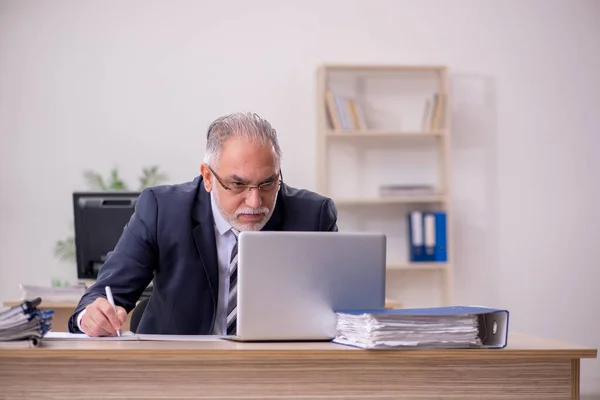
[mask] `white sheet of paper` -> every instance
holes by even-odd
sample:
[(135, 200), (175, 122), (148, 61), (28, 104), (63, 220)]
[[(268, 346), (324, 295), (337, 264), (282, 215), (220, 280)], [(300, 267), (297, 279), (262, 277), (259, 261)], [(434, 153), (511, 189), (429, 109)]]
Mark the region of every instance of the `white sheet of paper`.
[(44, 340), (85, 340), (108, 341), (123, 341), (127, 340), (132, 341), (211, 341), (218, 341), (223, 340), (222, 336), (214, 335), (173, 335), (151, 334), (135, 334), (130, 331), (123, 332), (121, 337), (116, 336), (104, 337), (91, 337), (83, 333), (56, 332), (50, 331), (44, 336)]
[(50, 331), (44, 335), (43, 340), (85, 340), (108, 341), (113, 341), (138, 340), (135, 334), (130, 331), (122, 332), (121, 336), (97, 337), (91, 337), (83, 333), (79, 333), (61, 332)]
[(138, 334), (137, 336), (139, 340), (146, 341), (218, 341), (223, 340), (222, 336), (216, 335), (174, 335), (152, 334)]

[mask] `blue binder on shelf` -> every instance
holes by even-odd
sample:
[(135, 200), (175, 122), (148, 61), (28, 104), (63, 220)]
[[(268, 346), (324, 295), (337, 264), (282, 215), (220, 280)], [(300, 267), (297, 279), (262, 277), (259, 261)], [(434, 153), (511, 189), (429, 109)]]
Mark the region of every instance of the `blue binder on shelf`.
[(447, 219), (445, 211), (438, 211), (434, 212), (424, 211), (414, 211), (408, 214), (409, 240), (409, 258), (411, 262), (447, 262), (448, 258), (447, 249)]
[[(410, 320), (413, 325), (417, 317), (432, 317), (423, 319), (420, 323), (425, 325), (436, 322), (436, 317), (462, 317), (467, 316), (477, 318), (477, 334), (482, 344), (468, 347), (473, 348), (499, 349), (507, 347), (509, 316), (509, 310), (477, 306), (449, 306), (445, 307), (394, 309), (368, 310), (342, 310), (336, 311), (339, 319), (345, 315), (358, 316), (368, 316), (379, 321), (380, 324), (385, 325), (391, 321), (398, 323), (404, 320)], [(351, 343), (340, 341), (338, 336), (334, 341), (339, 343), (352, 345)], [(394, 325), (384, 328), (388, 332), (394, 329)], [(338, 331), (338, 335), (342, 335), (345, 333)], [(420, 338), (425, 341), (427, 338)]]
[(423, 212), (419, 211), (414, 211), (407, 214), (409, 246), (409, 258), (411, 262), (419, 262), (426, 261), (424, 241), (424, 223)]
[(425, 212), (423, 216), (424, 224), (424, 261), (430, 262), (434, 262), (436, 259), (437, 240), (436, 218), (435, 214), (431, 212)]
[(448, 258), (447, 251), (447, 223), (446, 212), (442, 211), (438, 211), (433, 214), (435, 222), (434, 224), (435, 228), (435, 247), (433, 261), (438, 262), (447, 262)]

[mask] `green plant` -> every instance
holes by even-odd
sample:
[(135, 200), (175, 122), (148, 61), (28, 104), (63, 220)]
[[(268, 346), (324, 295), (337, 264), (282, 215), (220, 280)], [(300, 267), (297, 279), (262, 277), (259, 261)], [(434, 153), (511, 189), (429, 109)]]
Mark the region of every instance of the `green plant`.
[[(75, 253), (75, 249), (74, 236), (72, 232), (71, 234), (64, 239), (57, 241), (55, 247), (54, 252), (55, 256), (64, 261), (68, 261), (75, 260), (76, 255)], [(71, 232), (74, 230), (71, 226)]]
[[(90, 170), (85, 171), (83, 175), (89, 190), (102, 191), (125, 190), (129, 190), (129, 187), (120, 176), (117, 168), (112, 168), (106, 180), (100, 173)], [(140, 191), (148, 187), (159, 185), (168, 179), (168, 175), (160, 171), (158, 166), (152, 166), (147, 168), (143, 168), (141, 176), (139, 178), (139, 183), (138, 190)], [(71, 234), (65, 238), (56, 242), (54, 250), (55, 256), (64, 261), (74, 261), (76, 257), (74, 233), (73, 234), (73, 223), (71, 226)]]
[[(91, 190), (129, 190), (130, 188), (123, 180), (120, 176), (118, 169), (114, 168), (110, 170), (109, 176), (105, 179), (100, 173), (89, 170), (84, 172), (84, 178)], [(166, 173), (159, 171), (159, 166), (153, 166), (151, 167), (143, 168), (141, 176), (137, 179), (139, 180), (138, 190), (158, 185), (164, 182), (168, 177)]]
[(151, 166), (153, 167), (143, 169), (142, 174), (139, 179), (140, 184), (139, 186), (140, 190), (149, 187), (155, 186), (160, 184), (168, 179), (167, 173), (159, 172), (157, 166)]
[(52, 287), (65, 287), (70, 286), (69, 282), (67, 281), (62, 281), (59, 279), (52, 279)]
[(84, 178), (86, 181), (90, 190), (97, 190), (101, 191), (112, 190), (128, 190), (128, 188), (124, 181), (121, 178), (117, 169), (113, 168), (110, 172), (109, 176), (106, 181), (101, 174), (97, 172), (89, 170), (84, 172)]

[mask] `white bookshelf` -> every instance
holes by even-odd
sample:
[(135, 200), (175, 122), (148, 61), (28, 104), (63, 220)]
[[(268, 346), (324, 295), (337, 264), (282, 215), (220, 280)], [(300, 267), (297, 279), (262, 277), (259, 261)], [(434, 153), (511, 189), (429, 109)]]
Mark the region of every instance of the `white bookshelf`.
[(409, 263), (402, 264), (388, 264), (387, 266), (388, 270), (395, 270), (418, 271), (429, 271), (433, 270), (435, 271), (444, 269), (448, 265), (445, 263), (429, 263), (425, 262), (415, 263)]
[(351, 132), (341, 131), (333, 131), (329, 130), (325, 132), (326, 136), (347, 140), (364, 138), (368, 139), (401, 137), (438, 137), (447, 133), (444, 131), (428, 131), (424, 132), (420, 131), (392, 131), (394, 130), (387, 131), (383, 130), (363, 131), (355, 131)]
[(352, 198), (336, 197), (335, 202), (337, 206), (375, 206), (389, 204), (406, 204), (427, 203), (425, 204), (434, 203), (443, 203), (444, 195), (432, 194), (434, 195), (408, 196), (393, 196), (365, 198)]
[[(452, 210), (450, 202), (450, 143), (451, 135), (448, 108), (448, 72), (445, 66), (341, 65), (323, 65), (317, 72), (317, 177), (318, 191), (332, 198), (338, 209), (338, 224), (340, 231), (372, 231), (385, 233), (387, 237), (387, 297), (407, 307), (447, 305), (453, 303), (453, 264)], [(447, 217), (447, 262), (409, 262), (407, 215), (412, 210), (444, 210)], [(382, 195), (380, 186), (389, 184), (410, 185), (427, 185), (432, 190), (399, 195)], [(333, 103), (332, 93), (339, 99), (352, 99), (353, 105), (347, 106), (344, 125), (339, 114), (337, 122), (327, 110)], [(432, 111), (434, 93), (443, 99), (435, 124), (423, 116), (427, 100)]]

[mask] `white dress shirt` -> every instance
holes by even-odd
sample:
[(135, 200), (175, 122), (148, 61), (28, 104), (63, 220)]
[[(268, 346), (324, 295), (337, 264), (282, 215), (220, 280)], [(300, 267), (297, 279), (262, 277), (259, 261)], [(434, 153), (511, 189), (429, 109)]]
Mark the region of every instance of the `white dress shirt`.
[[(226, 335), (226, 328), (227, 312), (229, 297), (229, 264), (231, 253), (236, 242), (236, 238), (231, 226), (224, 218), (219, 211), (215, 202), (214, 195), (210, 193), (212, 210), (214, 222), (214, 228), (218, 262), (219, 290), (218, 288), (219, 298), (217, 299), (216, 318), (212, 335)], [(85, 309), (77, 316), (77, 325), (81, 331), (81, 320), (86, 311)], [(200, 264), (197, 268), (203, 268)]]
[(213, 194), (211, 192), (211, 201), (213, 217), (215, 224), (215, 235), (218, 260), (219, 278), (219, 296), (217, 306), (215, 324), (213, 331), (213, 335), (226, 335), (227, 330), (226, 328), (227, 312), (229, 297), (229, 266), (231, 254), (236, 242), (236, 237), (232, 230), (231, 226), (224, 218), (219, 211), (216, 205)]

